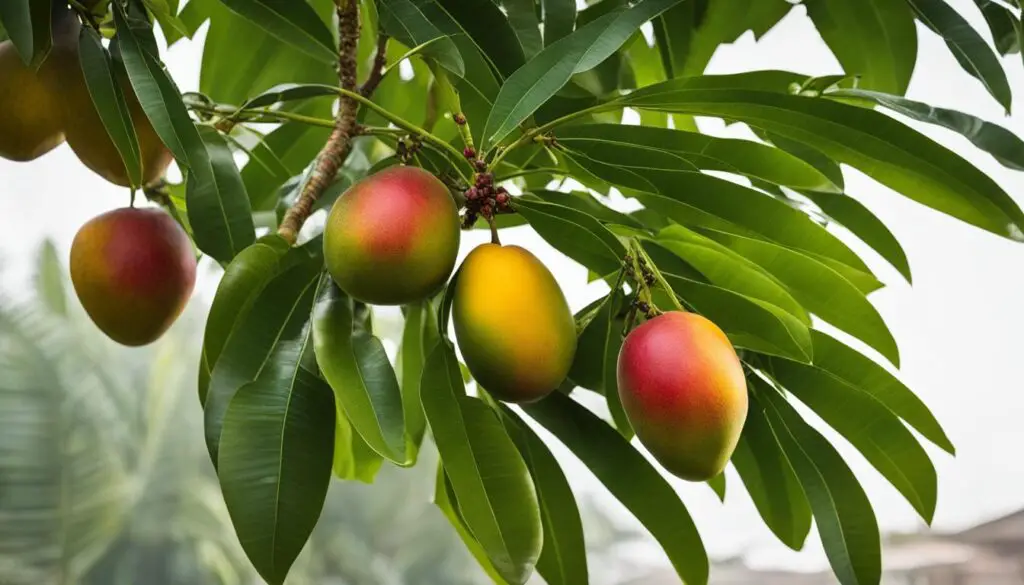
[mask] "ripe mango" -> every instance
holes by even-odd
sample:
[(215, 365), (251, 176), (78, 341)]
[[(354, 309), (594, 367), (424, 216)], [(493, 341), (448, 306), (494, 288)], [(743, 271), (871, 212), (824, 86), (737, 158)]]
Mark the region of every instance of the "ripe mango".
[(163, 334), (182, 312), (193, 290), (196, 274), (196, 259), (188, 236), (172, 218), (161, 210), (124, 208), (100, 215), (83, 225), (73, 240), (70, 261), (71, 278), (77, 295), (92, 320), (110, 338), (126, 346), (141, 346), (153, 342)]
[(681, 478), (693, 481), (706, 481), (722, 472), (736, 447), (745, 421), (748, 407), (747, 387), (741, 363), (726, 335), (711, 321), (695, 313), (668, 312), (642, 324), (626, 336), (618, 357), (617, 376), (619, 393), (623, 407), (640, 441), (667, 470)]
[[(25, 66), (11, 41), (2, 41), (0, 45), (0, 157), (21, 162), (34, 160), (64, 142), (63, 109), (60, 91), (54, 89), (54, 79), (60, 56), (55, 57), (51, 54), (36, 72)], [(77, 42), (80, 25), (77, 17), (65, 7), (63, 12), (54, 16), (53, 34), (55, 53), (61, 48)]]
[(354, 184), (334, 204), (327, 220), (323, 240), (326, 266), (338, 286), (353, 298), (370, 304), (397, 305), (419, 301), (438, 291), (451, 275), (456, 261), (461, 234), (457, 208), (446, 186), (430, 173), (420, 168), (401, 166), (383, 170)]
[(467, 366), (478, 383), (496, 398), (507, 402), (524, 403), (539, 400), (557, 388), (566, 378), (575, 354), (577, 340), (574, 320), (565, 297), (551, 273), (535, 256), (521, 247), (484, 244), (474, 249), (465, 260), (454, 283), (453, 318), (456, 336)]

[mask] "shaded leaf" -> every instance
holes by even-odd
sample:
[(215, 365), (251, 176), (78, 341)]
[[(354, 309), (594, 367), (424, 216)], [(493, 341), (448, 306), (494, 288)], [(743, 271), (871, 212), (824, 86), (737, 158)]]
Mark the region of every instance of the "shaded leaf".
[(510, 23), (518, 39), (526, 60), (530, 59), (544, 48), (544, 44), (537, 16), (535, 5), (535, 0), (502, 0), (502, 5), (506, 12)]
[[(6, 0), (0, 4), (0, 24), (25, 65), (33, 68), (41, 64), (49, 53), (52, 46), (52, 33), (51, 28), (53, 3), (49, 0)], [(67, 11), (62, 5), (60, 10)]]
[(602, 274), (609, 274), (616, 271), (621, 264), (626, 252), (625, 248), (618, 238), (592, 216), (572, 208), (532, 200), (528, 198), (516, 198), (513, 203), (514, 207), (544, 239), (557, 249), (578, 262)]
[(434, 0), (472, 41), (479, 47), (480, 51), (501, 76), (507, 78), (525, 62), (524, 54), (512, 25), (497, 4), (490, 0), (483, 2), (476, 0)]
[(358, 432), (354, 430), (351, 422), (336, 403), (336, 423), (334, 439), (334, 456), (332, 468), (335, 477), (344, 480), (355, 480), (368, 484), (372, 484), (383, 463), (383, 457), (371, 448)]
[(451, 483), (444, 470), (443, 463), (438, 466), (435, 489), (434, 502), (454, 528), (469, 551), (487, 575), (497, 585), (507, 585), (508, 581), (503, 578), (488, 558), (483, 548), (466, 526), (459, 509)]
[(406, 306), (402, 339), (399, 356), (397, 372), (399, 376), (406, 427), (407, 453), (414, 456), (418, 451), (426, 429), (426, 421), (422, 406), (420, 387), (423, 370), (427, 357), (439, 341), (436, 322), (432, 307), (428, 301)]
[(309, 4), (290, 0), (219, 0), (228, 8), (289, 45), (325, 63), (334, 64), (337, 60), (337, 50), (332, 33)]
[(550, 45), (573, 32), (577, 15), (577, 9), (575, 0), (541, 0), (541, 5), (543, 10), (544, 40), (546, 46)]
[(378, 7), (382, 26), (387, 33), (409, 47), (423, 47), (422, 52), (438, 61), (442, 66), (459, 76), (465, 75), (465, 64), (457, 47), (452, 40), (446, 37), (427, 17), (418, 5), (410, 0), (380, 0)]

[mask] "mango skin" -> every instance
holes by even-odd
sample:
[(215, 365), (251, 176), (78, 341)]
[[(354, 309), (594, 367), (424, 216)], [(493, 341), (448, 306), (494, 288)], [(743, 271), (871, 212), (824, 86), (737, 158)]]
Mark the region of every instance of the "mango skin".
[(446, 186), (429, 172), (416, 167), (393, 167), (379, 172), (352, 185), (335, 203), (327, 219), (323, 240), (326, 266), (338, 286), (350, 296), (366, 303), (380, 305), (399, 305), (419, 301), (439, 291), (451, 274), (456, 263), (461, 234), (457, 208)]
[(625, 339), (617, 361), (617, 380), (621, 402), (638, 438), (663, 467), (678, 477), (693, 481), (707, 481), (722, 472), (738, 443), (748, 409), (747, 387), (741, 363), (726, 335), (712, 321), (693, 313), (669, 312), (648, 321), (635, 329)]
[(124, 208), (100, 215), (83, 225), (72, 242), (70, 265), (71, 278), (78, 297), (93, 322), (109, 337), (120, 344), (132, 347), (146, 345), (156, 340), (169, 328), (182, 312), (194, 288), (196, 273), (196, 258), (186, 232), (168, 215), (161, 210)]
[(575, 355), (577, 341), (574, 319), (564, 295), (550, 272), (532, 253), (520, 247), (483, 244), (472, 251), (464, 261), (455, 280), (452, 311), (456, 337), (466, 363), (475, 380), (493, 396), (505, 402), (526, 403), (537, 401), (557, 389), (567, 376)]

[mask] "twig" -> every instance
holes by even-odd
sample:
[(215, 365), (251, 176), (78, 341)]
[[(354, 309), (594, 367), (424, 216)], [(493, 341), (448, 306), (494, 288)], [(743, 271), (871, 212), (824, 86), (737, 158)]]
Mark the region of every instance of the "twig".
[[(351, 149), (351, 141), (357, 126), (356, 116), (359, 105), (355, 99), (343, 94), (339, 100), (339, 109), (336, 117), (334, 130), (318, 156), (313, 169), (309, 175), (296, 202), (287, 212), (277, 232), (287, 241), (294, 244), (302, 226), (311, 213), (316, 201), (332, 182)], [(358, 0), (336, 0), (337, 6), (339, 37), (339, 53), (338, 70), (340, 85), (345, 92), (355, 92), (357, 88), (357, 49), (360, 29)]]
[(377, 47), (371, 71), (359, 90), (360, 94), (365, 97), (372, 95), (383, 78), (387, 61), (387, 48), (389, 37), (381, 31), (377, 39)]

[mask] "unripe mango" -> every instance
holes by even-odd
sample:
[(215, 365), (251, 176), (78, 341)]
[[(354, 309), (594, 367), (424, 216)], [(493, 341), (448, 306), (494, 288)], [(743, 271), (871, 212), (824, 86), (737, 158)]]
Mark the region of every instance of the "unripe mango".
[(635, 329), (625, 338), (617, 361), (617, 382), (622, 405), (640, 441), (667, 470), (681, 478), (693, 481), (705, 481), (721, 473), (737, 445), (747, 413), (748, 399), (745, 377), (739, 358), (726, 336), (714, 323), (695, 313), (669, 312), (648, 321)]
[(474, 249), (464, 261), (454, 285), (453, 318), (456, 336), (466, 364), (476, 381), (493, 396), (506, 402), (525, 403), (541, 399), (557, 388), (565, 380), (575, 355), (577, 339), (574, 320), (565, 297), (551, 273), (535, 256), (521, 247), (484, 244)]
[(440, 290), (451, 274), (456, 262), (461, 234), (457, 208), (446, 186), (430, 173), (420, 168), (403, 166), (389, 168), (364, 179), (348, 189), (333, 206), (326, 223), (323, 242), (327, 269), (340, 288), (353, 298), (370, 304), (385, 305), (407, 304), (421, 300)]
[(161, 210), (125, 208), (100, 215), (86, 223), (77, 233), (71, 248), (70, 271), (75, 290), (84, 308), (96, 325), (113, 340), (128, 346), (141, 346), (153, 342), (163, 334), (182, 312), (193, 290), (196, 273), (196, 259), (188, 236), (172, 218)]

